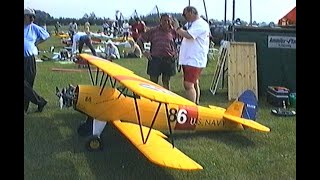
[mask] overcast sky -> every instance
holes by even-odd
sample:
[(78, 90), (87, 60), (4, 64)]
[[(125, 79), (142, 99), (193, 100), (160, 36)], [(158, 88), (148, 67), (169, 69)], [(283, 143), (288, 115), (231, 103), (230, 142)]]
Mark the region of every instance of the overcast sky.
[[(137, 11), (138, 15), (146, 15), (152, 13), (156, 13), (156, 4), (160, 13), (169, 12), (182, 13), (184, 7), (188, 5), (189, 0), (113, 0), (39, 0), (24, 0), (24, 6), (39, 10), (45, 11), (55, 18), (63, 17), (80, 18), (86, 13), (94, 12), (97, 17), (108, 17), (114, 19), (116, 10), (119, 10), (125, 18), (133, 15), (135, 10)], [(252, 17), (253, 21), (262, 22), (273, 22), (277, 23), (277, 21), (297, 5), (295, 0), (252, 0)], [(225, 0), (206, 0), (205, 2), (207, 9), (208, 18), (222, 20), (224, 19)], [(250, 0), (235, 0), (235, 17), (248, 22), (250, 21)], [(190, 0), (190, 5), (195, 6), (198, 10), (200, 15), (205, 15), (205, 9), (203, 4), (203, 0)], [(232, 13), (233, 0), (227, 0), (227, 20), (232, 20)]]

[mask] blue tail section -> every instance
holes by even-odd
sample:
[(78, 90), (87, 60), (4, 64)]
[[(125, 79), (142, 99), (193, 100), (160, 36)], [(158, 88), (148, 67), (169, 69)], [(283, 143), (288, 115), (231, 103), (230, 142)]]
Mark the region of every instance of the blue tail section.
[(253, 91), (249, 90), (245, 90), (238, 98), (238, 102), (239, 101), (244, 103), (244, 107), (242, 112), (242, 116), (240, 117), (253, 120), (256, 120), (256, 116), (258, 108), (258, 104), (256, 96)]

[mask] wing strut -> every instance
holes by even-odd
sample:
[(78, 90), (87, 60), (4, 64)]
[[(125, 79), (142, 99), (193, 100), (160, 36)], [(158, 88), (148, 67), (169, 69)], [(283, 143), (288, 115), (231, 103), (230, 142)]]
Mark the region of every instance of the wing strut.
[(98, 83), (98, 79), (99, 71), (101, 69), (97, 68), (96, 75), (96, 80), (95, 85), (99, 84)]
[(115, 78), (113, 83), (112, 78), (113, 77), (109, 76), (110, 82), (111, 87), (114, 88), (116, 84), (116, 80)]
[(92, 84), (93, 86), (94, 84), (94, 82), (91, 70), (89, 62), (87, 60), (88, 68), (89, 72)]
[(150, 127), (145, 141), (144, 144), (146, 143), (148, 139), (153, 126), (159, 111), (162, 104), (160, 101), (156, 112), (153, 119)]
[(128, 91), (128, 89), (124, 87), (120, 89), (119, 88), (120, 93), (118, 97), (118, 98), (123, 94), (126, 98), (126, 94), (125, 93), (123, 93)]
[[(100, 96), (101, 95), (103, 91), (107, 81), (109, 77), (109, 75), (107, 75), (104, 81), (102, 88), (100, 92)], [(103, 73), (101, 80), (100, 84), (101, 84), (103, 77), (104, 74)]]
[(144, 142), (144, 138), (143, 134), (141, 121), (140, 116), (139, 110), (137, 102), (137, 100), (134, 96), (134, 100), (136, 111), (137, 116), (139, 123), (140, 131), (142, 139), (143, 144)]
[(165, 105), (165, 106), (167, 118), (169, 130), (170, 135), (172, 144), (174, 149), (175, 146), (174, 145), (174, 140), (172, 134), (172, 129), (170, 124), (170, 120), (168, 110), (168, 106), (166, 102)]
[(157, 116), (159, 111), (162, 104), (160, 101), (156, 111), (151, 124), (149, 128), (149, 129), (146, 139), (144, 139), (144, 135), (142, 129), (142, 125), (139, 111), (136, 97), (137, 96), (134, 92), (134, 99), (136, 111), (137, 116), (139, 123), (140, 131), (142, 139), (143, 144), (147, 144), (146, 143), (148, 139), (152, 129)]
[[(103, 73), (101, 78), (99, 86), (100, 85), (101, 86), (103, 78), (104, 78), (105, 74), (102, 70)], [(107, 79), (106, 78), (106, 80), (107, 80)]]

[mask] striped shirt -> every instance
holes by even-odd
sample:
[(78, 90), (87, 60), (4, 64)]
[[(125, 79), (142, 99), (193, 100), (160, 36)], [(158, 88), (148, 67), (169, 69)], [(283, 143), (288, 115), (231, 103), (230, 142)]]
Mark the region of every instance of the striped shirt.
[(141, 34), (140, 39), (144, 42), (150, 42), (151, 44), (150, 50), (151, 56), (156, 57), (172, 57), (176, 56), (177, 52), (177, 50), (175, 42), (176, 37), (176, 33), (173, 29), (167, 30), (162, 29), (159, 24), (159, 26), (152, 28), (146, 32)]

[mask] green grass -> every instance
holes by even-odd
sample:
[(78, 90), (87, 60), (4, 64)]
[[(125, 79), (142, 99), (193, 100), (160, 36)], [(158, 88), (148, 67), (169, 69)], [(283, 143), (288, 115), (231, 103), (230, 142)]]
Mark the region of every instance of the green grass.
[[(79, 137), (77, 133), (78, 126), (86, 117), (70, 108), (59, 110), (58, 105), (58, 100), (55, 94), (55, 87), (65, 87), (69, 84), (90, 84), (90, 79), (87, 72), (65, 73), (50, 70), (55, 67), (76, 68), (75, 64), (62, 65), (52, 61), (38, 63), (38, 72), (35, 83), (35, 89), (48, 100), (48, 104), (42, 113), (31, 113), (25, 116), (24, 125), (24, 177), (31, 180), (44, 179), (64, 179), (68, 180), (79, 179), (167, 179), (179, 179), (183, 180), (192, 179), (245, 179), (296, 179), (296, 117), (278, 117), (270, 114), (271, 105), (267, 104), (265, 98), (259, 98), (259, 109), (257, 121), (271, 128), (272, 132), (266, 133), (256, 132), (249, 130), (238, 132), (219, 132), (184, 134), (175, 135), (175, 145), (183, 152), (203, 166), (204, 170), (195, 172), (181, 171), (159, 167), (151, 163), (137, 150), (116, 130), (112, 126), (107, 126), (102, 135), (103, 142), (106, 148), (101, 152), (89, 152), (84, 148), (85, 138)], [(229, 105), (226, 89), (220, 89), (214, 97), (209, 90), (216, 63), (210, 61), (201, 78), (201, 105), (215, 105), (225, 107)], [(146, 59), (122, 59), (115, 62), (134, 71), (139, 75), (147, 78), (146, 71)], [(184, 96), (184, 92), (182, 84), (182, 74), (178, 73), (171, 82), (172, 91)], [(38, 47), (43, 50), (53, 45), (59, 45), (60, 40), (52, 38)], [(31, 103), (29, 110), (34, 111), (37, 107)]]

